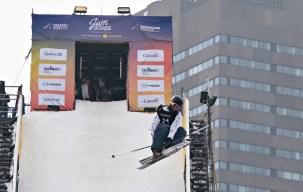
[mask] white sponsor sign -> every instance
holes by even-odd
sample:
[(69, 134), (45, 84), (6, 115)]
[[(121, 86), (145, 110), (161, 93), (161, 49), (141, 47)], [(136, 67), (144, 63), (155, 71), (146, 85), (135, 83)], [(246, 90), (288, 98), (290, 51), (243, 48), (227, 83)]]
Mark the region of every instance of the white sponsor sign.
[(54, 76), (66, 76), (66, 65), (64, 64), (39, 64), (39, 75)]
[(65, 104), (65, 95), (57, 94), (39, 94), (38, 99), (39, 105), (54, 105), (61, 106)]
[(164, 80), (138, 80), (137, 83), (137, 88), (138, 92), (164, 92)]
[(156, 107), (160, 105), (160, 104), (164, 104), (164, 95), (139, 95), (138, 98), (138, 107)]
[(140, 77), (164, 77), (164, 66), (162, 65), (138, 65), (137, 68), (137, 76)]
[(61, 49), (45, 48), (41, 48), (40, 51), (40, 60), (51, 60), (66, 61), (67, 59), (67, 49)]
[(140, 62), (145, 62), (143, 61), (150, 62), (164, 62), (164, 50), (138, 50), (137, 53), (137, 61)]
[(44, 90), (61, 91), (65, 91), (65, 79), (38, 79), (38, 89), (40, 90)]

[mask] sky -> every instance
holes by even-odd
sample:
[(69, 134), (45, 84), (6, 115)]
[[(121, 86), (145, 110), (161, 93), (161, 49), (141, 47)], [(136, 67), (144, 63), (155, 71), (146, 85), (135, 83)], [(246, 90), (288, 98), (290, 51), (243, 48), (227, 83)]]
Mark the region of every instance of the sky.
[[(115, 192), (119, 191), (130, 192), (184, 192), (185, 188), (183, 175), (184, 169), (184, 154), (182, 150), (167, 158), (143, 170), (135, 169), (140, 166), (138, 161), (152, 154), (149, 148), (117, 156), (120, 154), (151, 145), (152, 139), (150, 133), (150, 128), (154, 113), (127, 112), (127, 100), (122, 101), (108, 102), (95, 102), (76, 100), (76, 110), (72, 111), (48, 112), (41, 112), (37, 111), (29, 113), (23, 116), (22, 125), (22, 146), (20, 159), (19, 178), (19, 192)], [(112, 158), (113, 153), (117, 158)]]
[[(25, 96), (25, 102), (29, 104), (30, 90), (29, 86), (30, 82), (30, 74), (31, 56), (26, 60), (25, 58), (31, 48), (31, 23), (32, 25), (31, 16), (32, 12), (36, 14), (72, 14), (75, 6), (87, 6), (87, 15), (117, 15), (117, 8), (125, 6), (130, 7), (132, 15), (145, 8), (151, 3), (158, 0), (54, 0), (50, 1), (42, 0), (25, 0), (27, 1), (12, 0), (8, 1), (3, 1), (0, 6), (4, 9), (0, 12), (1, 30), (0, 41), (2, 45), (1, 46), (0, 56), (1, 60), (0, 65), (0, 80), (4, 80), (7, 86), (15, 85), (16, 86), (23, 85), (23, 93)], [(6, 92), (12, 94), (16, 94), (16, 89), (9, 88)]]

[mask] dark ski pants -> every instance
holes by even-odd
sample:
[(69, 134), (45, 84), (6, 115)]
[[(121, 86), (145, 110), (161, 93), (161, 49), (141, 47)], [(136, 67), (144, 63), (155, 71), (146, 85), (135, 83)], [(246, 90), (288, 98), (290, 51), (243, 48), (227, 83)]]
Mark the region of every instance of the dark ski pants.
[[(156, 150), (158, 151), (162, 151), (163, 147), (169, 133), (170, 129), (170, 127), (166, 125), (162, 124), (159, 124), (156, 128), (154, 134), (153, 141), (151, 147), (151, 149), (152, 151)], [(175, 135), (174, 136), (172, 144), (173, 145), (180, 143), (184, 139), (187, 134), (186, 130), (182, 127), (179, 127)]]

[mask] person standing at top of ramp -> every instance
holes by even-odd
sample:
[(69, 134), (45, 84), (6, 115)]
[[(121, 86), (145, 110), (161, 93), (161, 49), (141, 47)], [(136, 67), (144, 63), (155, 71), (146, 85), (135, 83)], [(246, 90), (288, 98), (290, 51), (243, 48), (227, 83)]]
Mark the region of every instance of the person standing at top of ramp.
[(158, 157), (162, 155), (161, 153), (164, 146), (164, 149), (168, 148), (173, 145), (180, 143), (187, 134), (186, 130), (182, 126), (181, 128), (183, 116), (181, 111), (183, 103), (183, 99), (180, 95), (176, 95), (171, 98), (171, 101), (169, 105), (161, 105), (157, 108), (157, 112), (154, 118), (152, 123), (151, 134), (153, 138), (153, 143), (152, 141), (151, 149), (153, 153), (154, 158)]
[(81, 87), (82, 95), (82, 99), (84, 100), (88, 100), (90, 99), (89, 96), (88, 88), (89, 90), (87, 80), (86, 78), (83, 78)]
[(96, 90), (96, 100), (99, 101), (111, 101), (111, 94), (112, 94), (110, 89), (109, 88), (106, 84), (106, 81), (103, 79), (99, 79), (99, 85), (95, 88)]

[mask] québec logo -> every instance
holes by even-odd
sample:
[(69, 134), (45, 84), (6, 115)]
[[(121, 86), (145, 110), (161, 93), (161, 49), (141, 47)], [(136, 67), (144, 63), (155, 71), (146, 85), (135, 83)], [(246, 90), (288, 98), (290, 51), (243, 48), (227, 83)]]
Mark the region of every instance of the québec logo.
[(54, 67), (50, 66), (51, 67), (44, 67), (44, 70), (47, 71), (61, 71), (61, 68)]
[(159, 69), (154, 68), (156, 69), (154, 69), (149, 68), (145, 69), (142, 69), (143, 74), (144, 73), (151, 72), (159, 72)]

